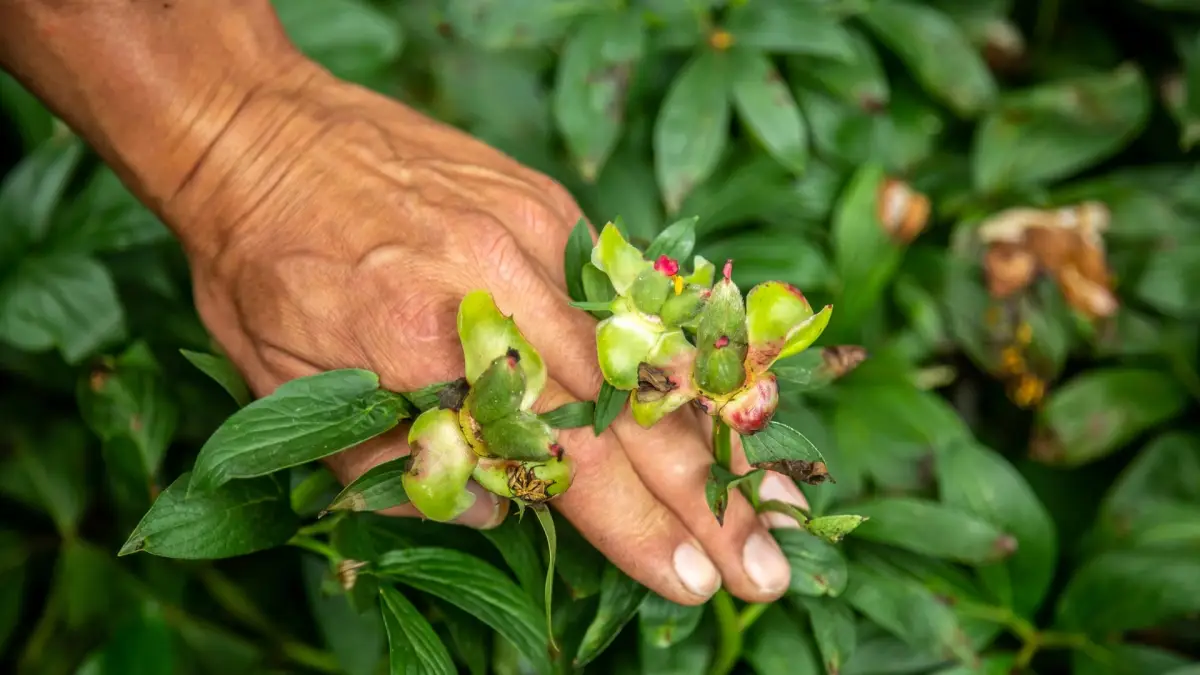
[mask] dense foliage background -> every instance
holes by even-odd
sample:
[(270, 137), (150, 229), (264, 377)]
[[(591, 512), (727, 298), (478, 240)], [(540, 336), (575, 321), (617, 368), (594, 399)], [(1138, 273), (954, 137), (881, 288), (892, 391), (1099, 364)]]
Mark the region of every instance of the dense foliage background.
[[(1145, 675), (1200, 673), (1200, 437), (1189, 417), (1200, 398), (1197, 345), (1200, 304), (1200, 173), (1192, 146), (1200, 137), (1200, 6), (1191, 0), (740, 0), (525, 0), (512, 4), (475, 0), (275, 0), (284, 24), (302, 49), (335, 72), (456, 124), (565, 183), (598, 225), (620, 213), (631, 237), (643, 244), (678, 215), (698, 215), (699, 252), (714, 260), (736, 258), (739, 285), (780, 278), (837, 307), (823, 344), (864, 344), (872, 359), (818, 396), (787, 394), (778, 417), (808, 435), (825, 454), (837, 483), (805, 488), (816, 513), (859, 512), (872, 518), (835, 549), (780, 535), (795, 567), (792, 594), (771, 608), (678, 608), (651, 596), (627, 625), (645, 594), (600, 561), (560, 520), (560, 585), (555, 614), (562, 673), (585, 651), (593, 672), (702, 673), (717, 649), (741, 649), (740, 669), (762, 675), (1010, 672)], [(388, 646), (378, 610), (356, 611), (319, 555), (291, 546), (214, 562), (114, 555), (155, 496), (190, 465), (199, 446), (238, 404), (179, 351), (215, 351), (192, 309), (185, 260), (165, 229), (85, 147), (10, 78), (1, 77), (0, 222), (0, 669), (24, 673), (384, 673)], [(544, 550), (532, 518), (489, 533), (356, 514), (336, 522), (331, 542), (344, 555), (430, 545), (459, 549), (498, 567), (540, 603)], [(468, 672), (527, 673), (533, 666), (477, 619), (430, 594), (405, 590)], [(876, 217), (873, 188), (887, 175), (929, 196), (929, 223)], [(309, 523), (338, 489), (321, 469), (292, 471), (290, 507)], [(980, 236), (980, 224), (1008, 207), (1076, 209), (1019, 213), (995, 227), (1004, 237)], [(744, 642), (731, 645), (729, 611), (742, 611)]]

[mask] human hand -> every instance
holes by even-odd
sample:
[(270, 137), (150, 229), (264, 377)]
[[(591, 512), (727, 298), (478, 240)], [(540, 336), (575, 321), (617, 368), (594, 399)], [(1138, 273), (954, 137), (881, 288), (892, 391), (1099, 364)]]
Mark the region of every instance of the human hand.
[[(462, 376), (463, 364), (455, 330), (458, 302), (470, 290), (486, 288), (546, 360), (551, 377), (537, 410), (595, 397), (600, 385), (592, 317), (568, 306), (562, 260), (567, 237), (581, 211), (563, 187), (464, 134), (379, 95), (339, 81), (305, 61), (250, 93), (162, 209), (185, 245), (192, 267), (197, 307), (206, 325), (260, 397), (291, 379), (330, 369), (360, 367), (379, 373), (384, 387), (403, 392)], [(787, 589), (790, 568), (765, 526), (796, 526), (793, 520), (774, 515), (758, 517), (740, 493), (732, 495), (722, 528), (707, 507), (703, 491), (711, 457), (709, 418), (687, 407), (645, 431), (624, 414), (599, 438), (588, 429), (564, 430), (558, 438), (578, 467), (570, 490), (551, 503), (598, 549), (631, 576), (668, 599), (689, 605), (704, 601), (721, 586), (747, 601), (772, 601)], [(346, 483), (374, 465), (409, 453), (403, 428), (334, 457), (329, 466)], [(477, 502), (458, 521), (474, 527), (493, 527), (505, 517), (508, 503), (471, 484)], [(802, 505), (803, 496), (789, 479), (773, 474), (763, 481), (764, 497)], [(399, 516), (420, 515), (411, 505), (387, 512)], [(738, 447), (733, 468), (749, 470)]]

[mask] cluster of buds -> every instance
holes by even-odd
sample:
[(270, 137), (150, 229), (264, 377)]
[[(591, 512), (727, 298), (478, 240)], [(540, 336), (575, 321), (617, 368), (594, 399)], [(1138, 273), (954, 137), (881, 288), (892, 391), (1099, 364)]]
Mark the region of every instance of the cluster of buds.
[(411, 503), (430, 519), (444, 522), (458, 517), (472, 505), (476, 496), (465, 488), (471, 477), (486, 490), (524, 505), (538, 505), (568, 490), (574, 466), (558, 443), (555, 430), (530, 410), (547, 384), (546, 364), (510, 318), (501, 313), (488, 293), (477, 290), (464, 297), (458, 310), (457, 327), (464, 353), (466, 377), (440, 390), (439, 405), (422, 413), (413, 423), (408, 436), (412, 457), (402, 481)]
[(1041, 272), (1053, 277), (1068, 304), (1091, 319), (1111, 317), (1118, 308), (1102, 235), (1108, 226), (1110, 215), (1106, 206), (1098, 202), (1084, 202), (1077, 205), (1055, 209), (1015, 208), (999, 212), (980, 225), (978, 235), (985, 248), (983, 266), (990, 295), (999, 300), (1006, 299), (1028, 289)]
[(778, 359), (799, 353), (811, 345), (829, 324), (831, 305), (816, 314), (800, 291), (782, 282), (765, 282), (753, 288), (745, 299), (732, 280), (732, 261), (725, 262), (722, 277), (714, 283), (715, 265), (696, 255), (691, 275), (682, 276), (679, 262), (663, 255), (653, 262), (625, 240), (615, 225), (607, 223), (591, 253), (591, 264), (607, 275), (617, 295), (609, 307), (612, 314), (597, 326), (598, 359), (604, 378), (614, 389), (632, 391), (631, 409), (636, 422), (646, 428), (690, 401), (740, 434), (750, 435), (766, 427), (778, 404), (778, 383), (770, 368)]

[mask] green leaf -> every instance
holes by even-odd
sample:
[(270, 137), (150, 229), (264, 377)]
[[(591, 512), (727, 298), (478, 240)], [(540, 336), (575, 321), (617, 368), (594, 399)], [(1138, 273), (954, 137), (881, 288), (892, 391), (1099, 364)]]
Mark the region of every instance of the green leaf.
[(547, 547), (547, 566), (544, 583), (544, 603), (546, 614), (546, 621), (548, 628), (548, 640), (552, 650), (559, 651), (554, 639), (552, 614), (553, 604), (553, 589), (554, 585), (557, 545), (557, 540), (553, 516), (544, 504), (532, 507), (545, 536)]
[(607, 561), (567, 520), (559, 518), (556, 523), (556, 529), (559, 546), (557, 565), (559, 574), (570, 590), (571, 597), (577, 600), (589, 597), (599, 592)]
[(14, 78), (6, 73), (0, 73), (0, 108), (7, 112), (7, 116), (21, 137), (26, 152), (31, 152), (40, 144), (51, 136), (54, 130), (55, 121), (53, 116), (40, 101)]
[(113, 280), (107, 269), (93, 258), (78, 254), (66, 253), (26, 257), (0, 281), (0, 341), (26, 351), (38, 352), (56, 348), (69, 364), (75, 364), (102, 347), (123, 337), (125, 330), (124, 315)]
[(1111, 71), (1084, 75), (1066, 80), (1045, 83), (1007, 96), (976, 128), (972, 159), (972, 169), (975, 185), (986, 193), (1006, 189), (1043, 185), (1081, 171), (1114, 154), (1138, 134), (1147, 120), (1150, 108), (1148, 85), (1140, 69), (1127, 63)]
[(0, 183), (0, 269), (8, 268), (27, 248), (43, 239), (50, 228), (51, 219), (84, 152), (83, 143), (74, 135), (67, 134), (46, 140), (8, 172)]
[(696, 224), (698, 220), (697, 215), (680, 219), (663, 229), (648, 246), (645, 252), (646, 259), (653, 261), (664, 255), (678, 262), (682, 266), (692, 254), (696, 240)]
[(833, 252), (842, 293), (836, 302), (837, 320), (835, 327), (839, 336), (858, 324), (879, 303), (886, 287), (896, 273), (904, 254), (904, 249), (892, 241), (878, 215), (878, 201), (885, 174), (878, 164), (867, 164), (858, 169), (842, 192), (834, 216), (831, 235)]
[(649, 592), (643, 601), (638, 612), (639, 628), (643, 643), (658, 648), (665, 648), (682, 643), (694, 633), (705, 612), (703, 605), (685, 606), (666, 599), (653, 592)]
[(1200, 539), (1200, 531), (1197, 527), (1197, 506), (1200, 502), (1200, 436), (1169, 431), (1150, 442), (1119, 475), (1102, 502), (1096, 525), (1098, 544), (1128, 548), (1171, 547)]
[(1184, 675), (1174, 672), (1178, 669), (1189, 667), (1192, 661), (1173, 651), (1137, 644), (1124, 644), (1116, 643), (1106, 649), (1094, 650), (1080, 650), (1075, 652), (1071, 671), (1073, 675)]
[(461, 659), (470, 675), (487, 675), (489, 658), (488, 651), (489, 636), (487, 627), (465, 612), (452, 605), (443, 605), (438, 608), (446, 625), (457, 656)]
[(1137, 280), (1133, 293), (1139, 300), (1171, 317), (1190, 320), (1200, 318), (1200, 300), (1193, 291), (1200, 283), (1200, 241), (1172, 242), (1151, 253), (1145, 263), (1145, 270)]
[(1200, 611), (1200, 559), (1186, 551), (1134, 550), (1103, 553), (1087, 562), (1077, 570), (1060, 597), (1057, 609), (1057, 622), (1067, 629), (1083, 630), (1097, 636), (1158, 626), (1167, 621)]
[(377, 564), (378, 572), (423, 592), (439, 597), (480, 619), (507, 640), (543, 674), (551, 670), (547, 649), (546, 632), (542, 617), (532, 599), (497, 569), (474, 557), (458, 551), (431, 547), (392, 551), (381, 556)]
[(844, 596), (853, 607), (876, 624), (923, 654), (940, 658), (972, 663), (976, 657), (951, 608), (939, 601), (933, 593), (915, 580), (863, 565), (851, 563), (849, 571), (849, 581)]
[[(585, 296), (587, 302), (609, 304), (618, 296), (609, 278), (589, 261), (582, 268), (582, 278)], [(603, 315), (607, 316), (608, 312), (606, 310)], [(604, 318), (602, 315), (597, 318)]]
[(544, 575), (543, 565), (532, 536), (519, 519), (507, 518), (498, 527), (480, 532), (500, 553), (505, 563), (515, 576), (519, 585), (534, 602), (541, 607), (543, 597), (541, 593)]
[(450, 0), (442, 10), (445, 20), (458, 36), (487, 50), (501, 50), (549, 45), (563, 37), (567, 29), (580, 14), (592, 7), (594, 3), (569, 0), (535, 0), (523, 5), (520, 12), (513, 12), (510, 6), (488, 0)]
[(733, 5), (723, 27), (732, 35), (734, 45), (776, 53), (807, 54), (842, 59), (852, 58), (853, 51), (846, 31), (840, 24), (840, 19), (818, 3), (808, 2), (758, 0)]
[(649, 592), (647, 588), (626, 575), (610, 563), (605, 569), (596, 616), (588, 627), (573, 661), (575, 668), (584, 667), (602, 653), (614, 640), (625, 625), (636, 613)]
[(209, 439), (201, 449), (195, 464), (190, 490), (192, 494), (217, 488), (231, 480), (257, 477), (332, 455), (386, 432), (410, 415), (411, 409), (403, 396), (379, 389), (379, 377), (372, 372), (358, 369), (343, 369), (295, 379), (285, 383), (268, 396), (257, 400), (233, 414)]
[(191, 473), (184, 473), (159, 496), (117, 554), (123, 556), (142, 551), (158, 556), (182, 559), (216, 559), (244, 555), (282, 545), (298, 530), (298, 518), (291, 509), (286, 488), (277, 476), (233, 482), (216, 489), (193, 495), (188, 495)]
[(335, 511), (379, 511), (410, 503), (401, 479), (408, 467), (410, 457), (406, 456), (384, 462), (373, 467), (345, 486), (325, 509), (325, 513)]
[(1200, 34), (1193, 31), (1188, 37), (1180, 36), (1176, 38), (1176, 48), (1182, 62), (1183, 73), (1178, 76), (1178, 80), (1169, 80), (1162, 86), (1164, 103), (1180, 127), (1179, 136), (1179, 146), (1184, 152), (1191, 150), (1200, 139)]
[(779, 73), (766, 55), (755, 51), (735, 49), (731, 54), (732, 97), (739, 116), (751, 133), (770, 155), (794, 173), (800, 174), (805, 170), (808, 156), (807, 129), (799, 108)]
[(92, 175), (79, 198), (72, 202), (64, 217), (56, 220), (48, 245), (55, 250), (68, 250), (87, 253), (120, 251), (172, 241), (172, 234), (156, 215), (133, 195), (111, 168), (102, 165)]
[(15, 533), (0, 529), (0, 595), (0, 651), (4, 650), (8, 641), (17, 627), (21, 617), (28, 567), (27, 563), (28, 553), (26, 546)]
[[(311, 613), (321, 637), (346, 675), (375, 675), (384, 661), (387, 637), (384, 624), (388, 609), (380, 607), (378, 586), (369, 595), (369, 607), (362, 612), (351, 603), (351, 593), (346, 593), (331, 572), (329, 561), (314, 555), (305, 555), (302, 562), (305, 589)], [(352, 593), (357, 592), (365, 580), (361, 574)]]
[(853, 536), (868, 540), (895, 546), (918, 553), (975, 565), (995, 562), (1013, 553), (1018, 545), (1014, 538), (985, 520), (963, 511), (931, 501), (905, 497), (891, 497), (855, 504), (853, 508), (857, 513), (870, 518), (853, 531)]
[(843, 600), (824, 597), (793, 596), (793, 600), (806, 611), (814, 638), (827, 673), (840, 673), (854, 651), (857, 643), (857, 633), (854, 614), (849, 604)]
[(101, 652), (99, 672), (104, 673), (119, 673), (131, 675), (154, 675), (161, 673), (177, 672), (179, 657), (175, 652), (173, 633), (161, 609), (152, 606), (143, 610), (136, 615), (114, 627), (113, 633)]
[(35, 435), (19, 432), (11, 440), (11, 452), (0, 464), (0, 492), (32, 508), (49, 514), (60, 534), (68, 538), (72, 535), (89, 502), (88, 453), (86, 432), (75, 420), (50, 417), (43, 431)]
[(716, 518), (719, 524), (723, 525), (723, 518), (729, 502), (729, 491), (744, 482), (760, 478), (763, 470), (754, 470), (746, 474), (738, 475), (731, 472), (715, 462), (710, 465), (710, 470), (705, 487), (706, 500), (711, 511)]
[(383, 68), (398, 59), (403, 43), (403, 36), (399, 23), (391, 16), (372, 7), (368, 4), (354, 0), (271, 0), (276, 12), (289, 38), (301, 52), (332, 72), (337, 77), (361, 84), (368, 84)]
[(634, 11), (596, 14), (583, 20), (563, 45), (556, 73), (556, 84), (554, 90), (554, 117), (580, 173), (589, 182), (594, 180), (616, 145), (621, 132), (627, 95), (636, 64), (642, 57), (645, 46), (644, 24), (641, 16)]
[(662, 192), (667, 211), (672, 214), (678, 212), (683, 199), (698, 184), (706, 179), (716, 167), (728, 141), (729, 129), (729, 108), (726, 66), (720, 55), (705, 51), (693, 58), (670, 85), (655, 122), (653, 138), (654, 158), (657, 181)]
[(599, 302), (577, 301), (573, 301), (567, 304), (572, 307), (594, 313), (610, 313), (612, 305), (611, 301)]
[(777, 528), (771, 532), (779, 544), (791, 566), (790, 592), (807, 596), (838, 596), (845, 590), (847, 582), (847, 567), (844, 558), (836, 547), (802, 530)]
[(388, 637), (390, 672), (394, 675), (456, 675), (458, 671), (445, 647), (429, 623), (404, 595), (391, 586), (380, 586), (380, 596), (383, 607), (383, 618)]
[(1012, 464), (998, 453), (971, 441), (948, 446), (935, 455), (935, 469), (941, 498), (945, 503), (975, 514), (1014, 536), (1017, 541), (1017, 550), (1000, 566), (1007, 569), (1007, 579), (996, 580), (994, 574), (983, 573), (983, 582), (993, 592), (1003, 597), (1001, 585), (1007, 588), (1011, 579), (1010, 601), (1018, 613), (1029, 617), (1037, 610), (1051, 583), (1058, 558), (1056, 533), (1050, 515), (1033, 490)]
[(741, 441), (748, 463), (755, 468), (762, 468), (786, 474), (796, 480), (813, 484), (819, 483), (826, 475), (824, 458), (814, 445), (800, 432), (776, 420), (772, 420), (766, 428), (752, 435), (741, 437)]
[(586, 218), (581, 217), (574, 226), (568, 238), (564, 254), (564, 270), (569, 297), (574, 301), (581, 302), (588, 300), (584, 284), (584, 266), (590, 264), (590, 260), (593, 243)]
[(401, 394), (420, 412), (424, 412), (428, 410), (439, 406), (441, 393), (446, 389), (452, 387), (457, 387), (465, 381), (460, 380), (455, 381), (441, 382), (428, 385), (418, 390)]
[(811, 640), (798, 621), (781, 603), (769, 609), (746, 636), (744, 657), (757, 675), (823, 675), (823, 670), (820, 665)]
[(922, 86), (962, 117), (973, 117), (990, 106), (997, 94), (997, 86), (985, 62), (953, 20), (935, 8), (904, 0), (889, 0), (885, 2), (873, 2), (862, 18), (867, 27), (902, 60)]
[(878, 55), (868, 38), (857, 30), (845, 29), (853, 54), (851, 58), (843, 59), (804, 57), (797, 56), (789, 59), (789, 72), (797, 74), (801, 79), (810, 79), (842, 102), (854, 105), (865, 111), (877, 110), (885, 107), (890, 99), (890, 86)]
[(595, 417), (593, 425), (595, 435), (599, 436), (616, 418), (624, 408), (632, 392), (616, 389), (606, 381), (602, 383), (595, 407)]
[(224, 388), (241, 408), (251, 403), (251, 395), (247, 386), (235, 366), (226, 357), (181, 349), (181, 353), (191, 364), (214, 380)]
[(695, 631), (686, 639), (677, 644), (664, 648), (654, 646), (643, 639), (638, 648), (641, 665), (641, 672), (646, 675), (693, 675), (706, 672), (712, 660), (715, 643), (711, 630), (704, 630), (702, 625), (700, 630)]
[(1044, 404), (1038, 415), (1038, 434), (1032, 450), (1035, 459), (1055, 466), (1072, 467), (1089, 463), (1108, 455), (1126, 444), (1143, 432), (1178, 415), (1187, 405), (1187, 395), (1176, 378), (1157, 371), (1133, 368), (1106, 368), (1089, 371), (1077, 376), (1057, 389)]
[(547, 412), (538, 415), (541, 420), (555, 429), (570, 429), (591, 426), (595, 416), (595, 403), (591, 401), (579, 401), (565, 404)]

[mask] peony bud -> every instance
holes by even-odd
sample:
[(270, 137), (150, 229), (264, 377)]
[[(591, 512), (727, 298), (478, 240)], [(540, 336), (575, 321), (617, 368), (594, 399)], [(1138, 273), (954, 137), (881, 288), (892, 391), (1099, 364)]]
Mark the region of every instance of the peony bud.
[(480, 460), (473, 473), (476, 482), (493, 494), (533, 504), (543, 503), (565, 492), (570, 486), (574, 471), (573, 460), (564, 455), (560, 458), (537, 462), (487, 458)]
[(748, 436), (764, 429), (771, 420), (777, 408), (779, 399), (779, 389), (775, 374), (768, 373), (757, 378), (754, 383), (736, 394), (720, 408), (719, 417), (734, 431), (742, 436)]
[(631, 398), (631, 411), (636, 422), (647, 429), (663, 417), (695, 397), (697, 393), (691, 377), (696, 351), (680, 329), (665, 333), (649, 354), (646, 361), (639, 366), (638, 385)]
[(524, 460), (541, 460), (559, 456), (563, 449), (557, 443), (553, 429), (533, 413), (522, 411), (504, 418), (480, 425), (479, 434), (489, 455), (505, 459)]
[(522, 334), (511, 317), (502, 314), (487, 291), (473, 291), (465, 296), (460, 304), (457, 322), (458, 331), (464, 354), (466, 378), (473, 386), (493, 362), (513, 349), (518, 350), (520, 367), (524, 371), (525, 389), (520, 405), (521, 409), (529, 409), (541, 393), (547, 380), (547, 371), (543, 359)]
[(498, 357), (477, 379), (468, 396), (467, 406), (473, 418), (480, 424), (484, 425), (516, 412), (519, 408), (525, 391), (524, 371), (519, 367), (520, 353), (512, 348), (506, 355)]
[(714, 342), (701, 345), (698, 350), (693, 374), (696, 384), (704, 393), (722, 397), (743, 387), (746, 377), (744, 362), (747, 352), (746, 343), (735, 343), (726, 337), (722, 337)]
[(680, 293), (670, 293), (659, 311), (660, 318), (667, 327), (690, 327), (695, 325), (711, 291), (701, 286), (684, 284)]
[(614, 387), (621, 390), (631, 390), (638, 386), (638, 368), (658, 341), (664, 330), (660, 320), (639, 313), (630, 306), (630, 301), (618, 299), (613, 305), (614, 314), (597, 325), (597, 339), (598, 361), (605, 380)]
[(747, 342), (746, 312), (742, 296), (737, 286), (731, 281), (732, 261), (725, 264), (724, 276), (712, 289), (709, 299), (700, 315), (697, 331), (697, 344), (704, 351), (706, 343), (715, 344), (723, 338), (735, 343), (743, 344)]
[(642, 271), (630, 288), (630, 297), (638, 310), (646, 314), (657, 314), (672, 291), (672, 278), (653, 268)]
[(452, 410), (430, 409), (423, 413), (414, 421), (408, 436), (412, 459), (406, 472), (402, 477), (402, 483), (411, 502), (427, 518), (441, 522), (452, 520), (467, 510), (475, 501), (475, 495), (464, 488), (476, 465), (477, 456), (462, 435), (457, 414)]

